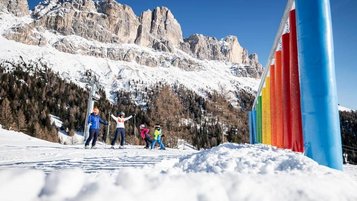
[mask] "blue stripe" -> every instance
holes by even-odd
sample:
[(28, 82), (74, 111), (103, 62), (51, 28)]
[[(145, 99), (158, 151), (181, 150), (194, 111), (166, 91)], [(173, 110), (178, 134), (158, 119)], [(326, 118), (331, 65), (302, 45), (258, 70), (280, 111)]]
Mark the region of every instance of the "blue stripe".
[(342, 170), (342, 155), (341, 136), (339, 119), (337, 94), (335, 73), (334, 54), (330, 5), (329, 0), (296, 0), (297, 26), (297, 30), (300, 79), (302, 116), (305, 154), (320, 164), (337, 169)]

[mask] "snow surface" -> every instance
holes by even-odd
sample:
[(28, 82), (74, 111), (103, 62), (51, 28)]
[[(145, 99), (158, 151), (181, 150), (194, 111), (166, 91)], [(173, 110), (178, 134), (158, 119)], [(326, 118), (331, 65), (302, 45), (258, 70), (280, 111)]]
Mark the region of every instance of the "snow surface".
[(54, 123), (57, 128), (58, 128), (62, 127), (63, 123), (63, 122), (59, 117), (54, 115), (50, 115), (51, 123), (52, 125)]
[(24, 134), (0, 129), (0, 193), (2, 201), (38, 200), (43, 201), (80, 200), (88, 201), (105, 200), (149, 200), (166, 200), (212, 201), (241, 200), (245, 201), (280, 200), (296, 200), (353, 201), (357, 200), (357, 167), (351, 165), (345, 166), (345, 172), (336, 171), (320, 165), (301, 154), (264, 145), (253, 145), (225, 144), (209, 150), (199, 151), (188, 151), (169, 149), (164, 151), (156, 150), (147, 150), (137, 146), (129, 146), (125, 149), (110, 149), (105, 145), (101, 145), (95, 150), (86, 150), (81, 146), (67, 146), (51, 143), (30, 137)]
[(339, 111), (349, 112), (353, 112), (354, 110), (351, 109), (346, 107), (342, 106), (339, 105), (338, 107)]
[(74, 131), (74, 136), (69, 136), (65, 131), (61, 130), (62, 124), (63, 126), (63, 122), (58, 116), (52, 115), (50, 115), (51, 119), (51, 124), (55, 124), (58, 130), (58, 135), (60, 143), (63, 144), (68, 145), (83, 144), (84, 140), (84, 138), (83, 133), (75, 132)]

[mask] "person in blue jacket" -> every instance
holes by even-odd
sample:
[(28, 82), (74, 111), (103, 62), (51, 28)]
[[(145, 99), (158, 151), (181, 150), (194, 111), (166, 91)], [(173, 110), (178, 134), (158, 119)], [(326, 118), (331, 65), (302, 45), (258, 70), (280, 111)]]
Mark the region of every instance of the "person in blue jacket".
[(89, 136), (85, 143), (85, 149), (88, 149), (90, 141), (93, 139), (92, 144), (92, 149), (93, 149), (97, 148), (95, 147), (100, 128), (100, 123), (105, 124), (103, 125), (108, 125), (108, 122), (100, 118), (99, 114), (99, 110), (96, 106), (93, 110), (93, 113), (91, 113), (88, 119), (89, 132)]

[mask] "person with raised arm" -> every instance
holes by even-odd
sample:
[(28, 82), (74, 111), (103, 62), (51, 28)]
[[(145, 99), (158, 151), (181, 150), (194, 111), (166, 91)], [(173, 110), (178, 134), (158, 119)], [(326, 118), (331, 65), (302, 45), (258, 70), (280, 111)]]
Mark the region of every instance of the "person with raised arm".
[(119, 114), (118, 112), (118, 117), (111, 115), (111, 116), (116, 122), (117, 123), (115, 132), (114, 137), (114, 138), (111, 143), (113, 150), (114, 148), (114, 146), (119, 134), (120, 134), (120, 144), (119, 148), (124, 148), (125, 140), (125, 124), (124, 126), (125, 121), (126, 121), (132, 118), (132, 115), (128, 116), (130, 117), (125, 117), (125, 113), (124, 112), (120, 112)]

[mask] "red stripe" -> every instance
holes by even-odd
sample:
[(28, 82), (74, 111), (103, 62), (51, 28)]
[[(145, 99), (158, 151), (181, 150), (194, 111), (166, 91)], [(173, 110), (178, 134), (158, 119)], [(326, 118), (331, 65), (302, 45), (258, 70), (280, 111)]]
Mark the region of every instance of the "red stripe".
[(291, 91), (290, 106), (291, 104), (290, 110), (291, 118), (290, 118), (292, 137), (292, 147), (293, 151), (302, 152), (304, 151), (303, 145), (302, 124), (301, 116), (300, 95), (299, 73), (298, 64), (298, 51), (297, 47), (296, 24), (296, 18), (295, 9), (290, 12), (290, 81), (290, 93)]
[(282, 67), (282, 94), (283, 112), (282, 110), (283, 118), (283, 142), (284, 148), (288, 149), (292, 149), (291, 142), (291, 129), (290, 124), (291, 126), (290, 113), (290, 78), (289, 80), (290, 72), (290, 46), (289, 44), (290, 40), (289, 33), (287, 33), (282, 35), (282, 60), (283, 58)]

